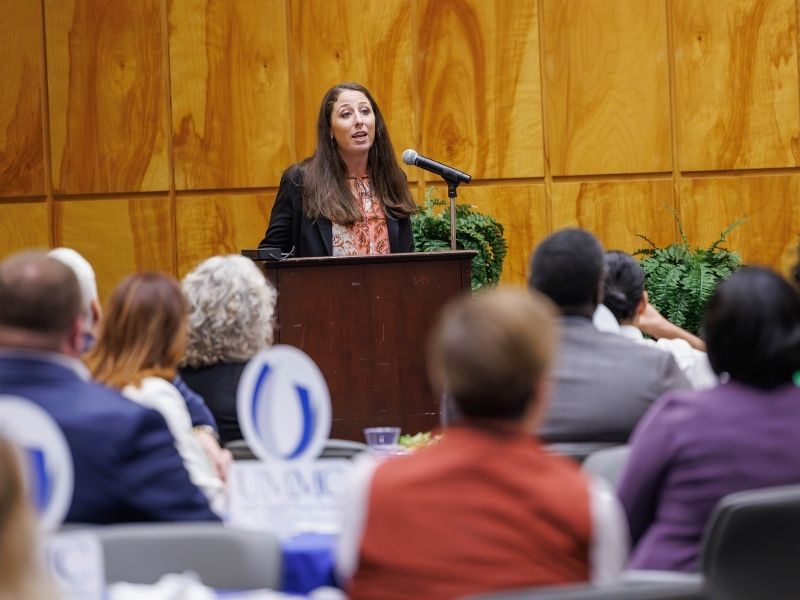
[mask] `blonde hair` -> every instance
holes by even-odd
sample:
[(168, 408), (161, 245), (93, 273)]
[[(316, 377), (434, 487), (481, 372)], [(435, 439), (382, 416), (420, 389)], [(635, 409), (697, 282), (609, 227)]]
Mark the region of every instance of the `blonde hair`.
[(143, 273), (130, 276), (121, 282), (113, 292), (107, 303), (97, 342), (85, 359), (96, 381), (120, 390), (129, 384), (137, 385), (146, 377), (153, 376), (170, 380), (174, 378), (177, 365), (186, 347), (186, 302), (176, 281), (171, 277), (157, 273)]
[(45, 600), (53, 597), (53, 587), (39, 567), (36, 540), (35, 519), (26, 494), (21, 471), (19, 454), (9, 441), (0, 438), (0, 600)]

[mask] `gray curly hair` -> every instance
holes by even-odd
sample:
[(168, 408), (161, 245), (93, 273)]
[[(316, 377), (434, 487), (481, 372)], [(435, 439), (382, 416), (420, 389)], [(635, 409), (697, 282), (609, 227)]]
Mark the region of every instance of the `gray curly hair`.
[(208, 366), (220, 362), (239, 362), (248, 360), (259, 351), (271, 345), (273, 334), (273, 317), (278, 293), (251, 260), (238, 254), (208, 258), (183, 278), (182, 289), (189, 303), (187, 351), (182, 364), (192, 367)]

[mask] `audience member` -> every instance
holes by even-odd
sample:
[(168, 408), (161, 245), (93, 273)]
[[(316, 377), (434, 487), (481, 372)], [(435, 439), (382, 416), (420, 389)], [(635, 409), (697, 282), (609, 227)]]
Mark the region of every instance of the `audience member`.
[(549, 297), (560, 309), (562, 334), (553, 376), (554, 384), (553, 400), (540, 429), (541, 438), (549, 442), (626, 442), (635, 425), (653, 401), (666, 391), (675, 388), (689, 388), (690, 384), (668, 353), (636, 344), (618, 335), (597, 331), (591, 320), (596, 307), (602, 299), (604, 267), (602, 246), (590, 233), (580, 229), (564, 229), (551, 235), (540, 244), (532, 258), (529, 285)]
[(230, 255), (213, 257), (203, 262), (183, 279), (182, 288), (189, 304), (188, 323), (188, 344), (180, 373), (190, 388), (202, 395), (217, 421), (223, 442), (242, 439), (236, 411), (236, 396), (239, 379), (249, 359), (258, 352), (271, 344), (273, 335), (273, 317), (277, 296), (275, 290), (252, 260), (241, 256)]
[(49, 600), (57, 596), (53, 587), (40, 568), (40, 560), (37, 550), (35, 521), (30, 501), (26, 496), (20, 465), (20, 457), (17, 451), (8, 441), (0, 439), (0, 598), (18, 600)]
[(160, 414), (128, 401), (116, 392), (89, 381), (89, 374), (78, 358), (82, 348), (82, 305), (79, 284), (73, 272), (61, 263), (40, 253), (22, 253), (0, 262), (0, 394), (16, 395), (29, 399), (50, 414), (61, 428), (70, 447), (75, 468), (75, 490), (66, 521), (90, 523), (145, 521), (216, 520), (203, 495), (191, 482), (174, 445), (173, 438)]
[(194, 433), (185, 401), (171, 381), (175, 377), (177, 365), (186, 348), (186, 302), (176, 281), (165, 275), (154, 273), (144, 273), (130, 276), (121, 282), (111, 295), (106, 308), (107, 317), (102, 323), (97, 343), (87, 356), (86, 361), (97, 381), (122, 391), (123, 395), (144, 406), (155, 409), (162, 414), (175, 440), (175, 444), (192, 481), (204, 492), (217, 512), (221, 512), (224, 507), (224, 490), (223, 483)]
[[(102, 316), (94, 269), (86, 259), (74, 250), (62, 247), (50, 251), (48, 255), (62, 262), (71, 268), (78, 279), (80, 285), (84, 315), (83, 340), (83, 352), (87, 352), (95, 344)], [(230, 453), (220, 449), (216, 423), (203, 398), (189, 389), (177, 375), (173, 383), (185, 399), (196, 434), (204, 448), (222, 476), (232, 459)]]
[(63, 246), (50, 251), (48, 255), (70, 267), (77, 278), (80, 286), (83, 315), (83, 352), (88, 351), (94, 344), (102, 315), (102, 311), (98, 294), (95, 271), (87, 260), (75, 250)]
[(392, 458), (376, 466), (369, 459), (357, 466), (357, 480), (347, 510), (339, 557), (340, 572), (349, 582), (349, 598), (375, 600), (416, 598), (449, 599), (497, 589), (587, 581), (605, 582), (617, 577), (628, 553), (624, 517), (612, 490), (605, 483), (589, 480), (571, 460), (547, 453), (533, 434), (548, 402), (549, 372), (557, 336), (554, 312), (544, 297), (522, 290), (501, 290), (461, 299), (447, 307), (431, 339), (428, 356), (429, 376), (437, 391), (448, 390), (461, 415), (437, 444), (407, 456)]
[[(647, 293), (644, 289), (644, 271), (636, 260), (628, 254), (620, 251), (612, 251), (605, 254), (606, 275), (603, 299), (603, 303), (612, 313), (619, 324), (619, 333), (637, 343), (651, 346), (670, 353), (691, 384), (694, 389), (707, 389), (717, 385), (717, 379), (710, 366), (706, 352), (697, 349), (698, 345), (705, 346), (703, 342), (690, 333), (666, 320), (649, 302)], [(658, 329), (663, 332), (673, 331), (674, 338), (660, 337), (656, 340), (644, 338), (642, 330), (659, 322), (664, 322)], [(643, 322), (641, 317), (646, 313), (651, 313), (651, 318)], [(689, 343), (695, 338), (694, 344)]]
[(732, 492), (800, 482), (800, 390), (790, 382), (800, 362), (800, 300), (790, 285), (778, 275), (764, 268), (744, 268), (720, 284), (710, 303), (704, 326), (709, 358), (714, 371), (730, 381), (712, 390), (668, 393), (657, 402), (634, 431), (630, 456), (619, 484), (619, 494), (628, 515), (631, 532), (636, 545), (630, 564), (632, 568), (689, 571), (698, 570), (698, 551), (706, 521), (718, 500)]

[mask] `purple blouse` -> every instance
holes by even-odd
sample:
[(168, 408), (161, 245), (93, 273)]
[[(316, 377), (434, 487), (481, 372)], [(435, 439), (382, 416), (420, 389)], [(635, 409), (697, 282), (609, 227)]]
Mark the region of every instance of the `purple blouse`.
[(629, 568), (683, 571), (698, 571), (700, 566), (698, 553), (706, 521), (717, 502), (728, 493), (772, 486), (800, 483), (800, 387), (786, 385), (768, 391), (730, 382), (710, 390), (671, 392), (660, 398), (637, 426), (631, 439), (632, 450), (619, 484), (618, 493), (628, 517), (634, 547)]

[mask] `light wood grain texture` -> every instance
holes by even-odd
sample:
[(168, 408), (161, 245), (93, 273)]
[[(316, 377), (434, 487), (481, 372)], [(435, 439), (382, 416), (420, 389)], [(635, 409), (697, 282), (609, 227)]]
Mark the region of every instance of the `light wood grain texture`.
[(24, 249), (33, 248), (45, 249), (48, 245), (48, 227), (46, 202), (42, 201), (35, 202), (0, 202), (0, 260), (13, 253)]
[(527, 0), (506, 0), (502, 2), (487, 2), (483, 0), (420, 0), (418, 12), (420, 64), (419, 68), (421, 108), (420, 120), (422, 152), (471, 174), (475, 178), (508, 178), (543, 176), (543, 162), (538, 39), (537, 3)]
[(201, 196), (178, 197), (176, 206), (177, 220), (178, 274), (181, 278), (200, 262), (212, 256), (223, 254), (239, 254), (242, 249), (255, 249), (264, 236), (274, 200), (274, 194), (256, 194), (252, 195), (220, 196), (199, 197)]
[(800, 241), (800, 175), (769, 176), (704, 179), (686, 179), (681, 182), (681, 214), (686, 233), (692, 245), (709, 246), (732, 222), (743, 218), (748, 220), (732, 232), (724, 247), (739, 252), (745, 263), (766, 265), (786, 272), (796, 259), (796, 250)]
[(795, 0), (677, 0), (672, 3), (675, 42), (675, 77), (680, 167), (684, 170), (699, 170), (794, 166), (798, 164), (800, 129), (800, 103), (798, 90), (797, 43), (796, 38), (797, 16)]
[(644, 235), (660, 246), (675, 242), (675, 231), (673, 218), (666, 206), (674, 206), (672, 180), (626, 181), (553, 183), (552, 191), (553, 231), (566, 227), (580, 227), (588, 230), (597, 236), (606, 250), (619, 250), (631, 252), (647, 245), (637, 234)]
[[(491, 215), (503, 226), (508, 252), (504, 263), (501, 284), (526, 285), (529, 258), (532, 250), (548, 233), (547, 208), (544, 184), (471, 186), (459, 190), (459, 202), (473, 205), (477, 211)], [(446, 199), (446, 189), (438, 195)]]
[(165, 81), (163, 69), (161, 1), (157, 0), (137, 0), (133, 2), (108, 2), (104, 0), (45, 0), (45, 9), (52, 167), (55, 192), (69, 194), (158, 190), (168, 189)]
[[(298, 158), (309, 156), (316, 146), (316, 125), (321, 101), (328, 88), (343, 81), (355, 81), (367, 87), (376, 101), (386, 121), (398, 160), (404, 148), (417, 146), (416, 114), (412, 93), (411, 4), (409, 0), (387, 0), (357, 3), (347, 0), (291, 0), (290, 63), (293, 75), (292, 100), (295, 104), (296, 122), (295, 134)], [(417, 173), (408, 169), (410, 179), (416, 179)]]
[(93, 266), (96, 272), (101, 299), (107, 297), (119, 281), (132, 273), (151, 270), (175, 274), (173, 230), (169, 199), (165, 198), (120, 198), (102, 199), (98, 198), (89, 200), (65, 200), (55, 202), (54, 211), (55, 245), (71, 247), (81, 253)]
[(277, 186), (282, 172), (291, 161), (289, 149), (289, 88), (285, 4), (283, 0), (170, 0), (169, 5), (169, 44), (176, 187), (180, 189), (202, 189)]
[(44, 178), (44, 156), (41, 102), (41, 62), (40, 58), (41, 24), (40, 3), (29, 0), (3, 0), (0, 4), (0, 196), (44, 195), (45, 191)]
[(555, 175), (570, 175), (669, 171), (672, 164), (671, 145), (666, 14), (663, 0), (543, 0), (544, 88), (551, 173)]

